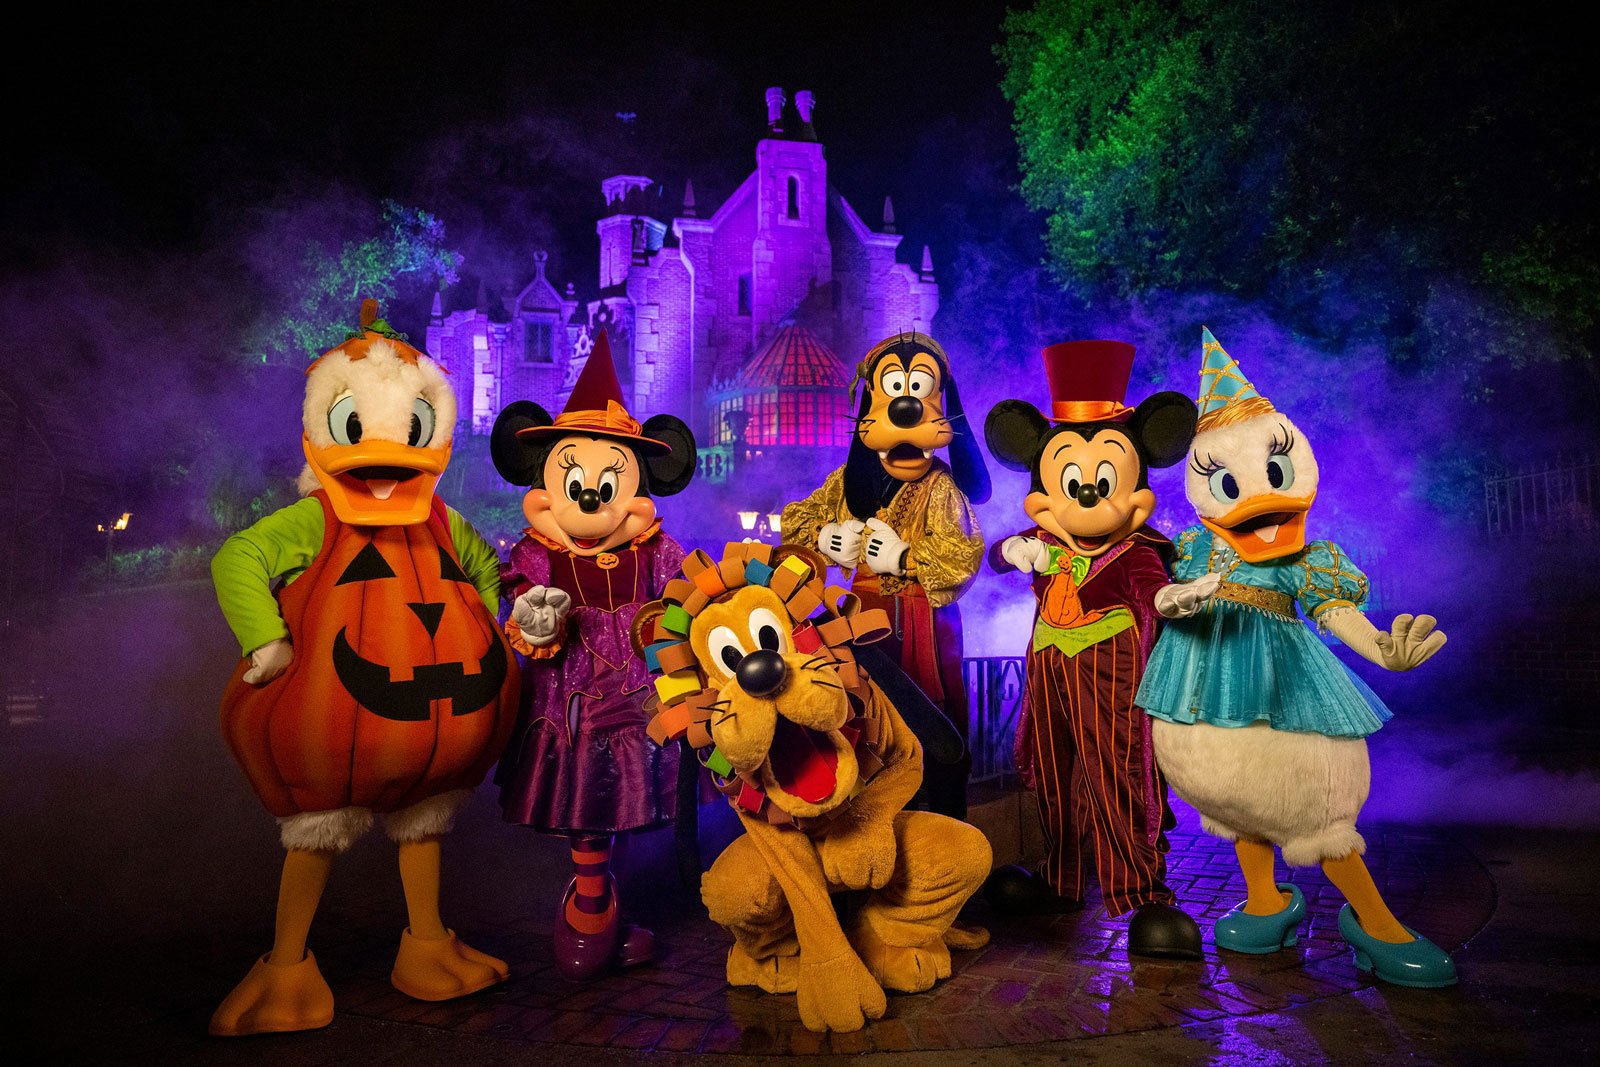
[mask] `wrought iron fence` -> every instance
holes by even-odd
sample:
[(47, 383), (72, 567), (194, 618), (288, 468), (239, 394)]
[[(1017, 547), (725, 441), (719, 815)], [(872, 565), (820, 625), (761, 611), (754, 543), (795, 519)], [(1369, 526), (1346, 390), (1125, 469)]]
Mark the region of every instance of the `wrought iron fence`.
[(971, 715), (969, 744), (973, 761), (970, 781), (975, 782), (994, 780), (1014, 772), (1012, 747), (1024, 693), (1025, 661), (1023, 657), (969, 657), (963, 661), (963, 674), (968, 694)]
[(1576, 534), (1600, 532), (1600, 460), (1592, 455), (1581, 457), (1558, 456), (1543, 463), (1491, 470), (1484, 478), (1486, 531), (1493, 536), (1513, 535), (1531, 539), (1569, 538)]

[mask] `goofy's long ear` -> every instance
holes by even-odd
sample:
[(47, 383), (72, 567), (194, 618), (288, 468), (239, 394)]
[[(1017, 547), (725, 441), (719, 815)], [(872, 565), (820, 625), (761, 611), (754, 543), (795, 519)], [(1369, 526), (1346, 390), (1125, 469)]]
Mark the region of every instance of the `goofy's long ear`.
[(972, 504), (982, 504), (991, 497), (991, 480), (973, 427), (969, 425), (956, 426), (958, 422), (965, 423), (965, 417), (956, 383), (947, 371), (944, 392), (944, 409), (954, 434), (948, 446), (953, 476), (957, 486)]
[(1009, 469), (1021, 472), (1032, 472), (1040, 443), (1049, 429), (1049, 423), (1033, 405), (1021, 400), (1005, 400), (995, 406), (987, 416), (984, 429), (985, 439), (991, 453), (999, 463)]
[(550, 426), (553, 420), (547, 411), (533, 401), (519, 400), (510, 404), (499, 413), (492, 431), (490, 444), (492, 461), (503, 479), (514, 485), (542, 488), (544, 463), (550, 448), (550, 441), (536, 442), (518, 437), (518, 431), (528, 428)]
[(697, 461), (697, 446), (691, 430), (682, 420), (670, 415), (659, 414), (647, 420), (642, 427), (643, 436), (662, 441), (672, 448), (666, 455), (645, 455), (641, 457), (646, 483), (651, 494), (657, 496), (670, 496), (686, 488), (695, 474)]
[(862, 423), (871, 408), (871, 390), (870, 385), (863, 391), (844, 470), (844, 492), (846, 504), (853, 516), (863, 521), (873, 518), (883, 504), (882, 498), (886, 481), (891, 478), (884, 469), (876, 454), (863, 443), (861, 435)]
[(1198, 415), (1196, 404), (1184, 394), (1173, 391), (1163, 391), (1146, 398), (1138, 405), (1129, 421), (1129, 429), (1145, 453), (1147, 464), (1153, 468), (1165, 468), (1177, 463), (1185, 456), (1194, 437)]

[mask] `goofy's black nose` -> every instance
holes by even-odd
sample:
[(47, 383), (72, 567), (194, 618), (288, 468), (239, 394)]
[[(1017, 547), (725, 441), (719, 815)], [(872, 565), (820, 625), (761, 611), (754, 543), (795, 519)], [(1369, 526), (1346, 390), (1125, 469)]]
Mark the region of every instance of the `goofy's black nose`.
[(909, 396), (900, 396), (891, 401), (887, 409), (890, 420), (896, 427), (907, 428), (917, 425), (921, 421), (923, 414), (923, 404), (919, 399)]
[(577, 501), (581, 510), (586, 513), (593, 513), (599, 510), (601, 500), (598, 491), (594, 489), (584, 489), (578, 494)]
[(1077, 502), (1084, 508), (1091, 508), (1095, 506), (1100, 498), (1098, 491), (1095, 484), (1086, 482), (1080, 485), (1076, 495)]
[(772, 650), (762, 649), (742, 657), (734, 673), (740, 686), (748, 695), (759, 697), (770, 696), (782, 688), (787, 678), (787, 666), (781, 654)]

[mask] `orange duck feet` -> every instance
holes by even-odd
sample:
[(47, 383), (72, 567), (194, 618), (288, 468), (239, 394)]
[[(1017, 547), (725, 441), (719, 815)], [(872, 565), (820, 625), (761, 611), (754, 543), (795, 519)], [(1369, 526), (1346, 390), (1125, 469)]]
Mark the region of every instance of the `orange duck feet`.
[(463, 944), (450, 930), (444, 938), (428, 939), (417, 938), (408, 929), (403, 932), (400, 947), (391, 977), (394, 987), (408, 996), (425, 1001), (441, 1001), (465, 996), (506, 980), (509, 976), (509, 967), (502, 961)]
[(214, 1036), (234, 1037), (265, 1033), (301, 1031), (326, 1027), (334, 1017), (334, 1000), (332, 992), (320, 973), (312, 953), (308, 951), (300, 962), (286, 966), (270, 964), (266, 956), (259, 958), (246, 976), (221, 1003), (210, 1020), (209, 1031)]

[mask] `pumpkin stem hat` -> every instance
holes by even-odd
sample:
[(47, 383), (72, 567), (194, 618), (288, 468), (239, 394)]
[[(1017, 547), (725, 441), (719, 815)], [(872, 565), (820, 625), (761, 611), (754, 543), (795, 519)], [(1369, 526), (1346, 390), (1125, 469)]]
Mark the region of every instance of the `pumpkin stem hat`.
[(664, 455), (673, 451), (668, 443), (644, 435), (642, 424), (629, 413), (622, 402), (622, 393), (606, 332), (601, 329), (563, 412), (551, 424), (526, 426), (516, 431), (517, 438), (533, 439), (582, 434), (624, 441), (649, 454)]

